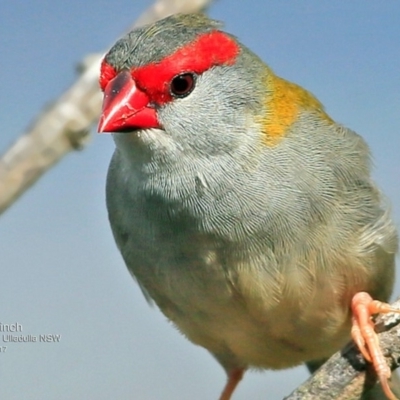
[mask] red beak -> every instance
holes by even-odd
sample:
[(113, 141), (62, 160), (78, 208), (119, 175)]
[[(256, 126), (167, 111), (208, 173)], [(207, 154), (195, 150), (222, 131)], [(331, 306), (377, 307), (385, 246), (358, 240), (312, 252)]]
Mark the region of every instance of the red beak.
[(136, 84), (129, 71), (122, 71), (108, 83), (104, 91), (104, 97), (102, 111), (98, 128), (98, 133), (107, 132), (119, 132), (129, 130), (152, 128), (160, 128), (155, 108), (150, 106), (150, 100), (146, 93), (137, 88)]

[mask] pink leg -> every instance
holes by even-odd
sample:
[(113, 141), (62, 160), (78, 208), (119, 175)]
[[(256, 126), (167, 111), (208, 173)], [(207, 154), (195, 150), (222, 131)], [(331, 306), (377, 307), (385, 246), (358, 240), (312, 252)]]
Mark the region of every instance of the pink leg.
[(238, 368), (231, 370), (228, 374), (228, 380), (219, 399), (220, 400), (230, 400), (233, 393), (244, 374), (245, 370), (243, 369)]
[(379, 344), (379, 340), (374, 328), (374, 324), (371, 318), (372, 314), (395, 312), (400, 314), (400, 310), (395, 309), (388, 304), (375, 300), (366, 292), (360, 292), (353, 296), (351, 307), (352, 311), (352, 323), (351, 336), (359, 349), (367, 361), (371, 362), (382, 386), (385, 395), (391, 400), (397, 400), (389, 386), (388, 381), (391, 375), (391, 371), (387, 364)]

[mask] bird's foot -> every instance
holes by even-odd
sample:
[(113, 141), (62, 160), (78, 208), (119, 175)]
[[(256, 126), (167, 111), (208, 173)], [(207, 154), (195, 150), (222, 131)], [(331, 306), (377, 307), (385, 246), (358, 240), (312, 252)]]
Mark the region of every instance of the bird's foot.
[(372, 315), (380, 313), (388, 313), (393, 312), (400, 313), (400, 310), (394, 308), (388, 304), (375, 300), (366, 292), (360, 292), (353, 296), (351, 307), (352, 311), (352, 325), (351, 334), (352, 338), (367, 361), (371, 362), (378, 377), (385, 395), (391, 400), (397, 400), (397, 398), (393, 393), (389, 385), (389, 380), (391, 376), (391, 371), (386, 361), (379, 344), (379, 340), (374, 328), (374, 323), (371, 318)]

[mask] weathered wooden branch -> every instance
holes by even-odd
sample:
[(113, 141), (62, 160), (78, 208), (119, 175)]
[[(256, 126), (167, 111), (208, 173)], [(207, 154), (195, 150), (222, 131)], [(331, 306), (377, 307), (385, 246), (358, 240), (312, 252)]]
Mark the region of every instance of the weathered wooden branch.
[[(367, 399), (368, 393), (372, 391), (374, 386), (377, 382), (377, 378), (372, 369), (370, 364), (366, 362), (354, 345), (350, 344), (343, 350), (335, 354), (312, 376), (287, 397), (284, 400), (351, 400), (360, 399), (362, 393)], [(400, 364), (400, 314), (389, 314), (377, 317), (376, 326), (377, 331), (380, 332), (379, 337), (380, 343), (385, 355), (386, 359), (392, 370), (398, 368)], [(400, 300), (397, 300), (393, 305), (400, 310)], [(374, 395), (372, 398), (377, 399)]]
[[(90, 138), (89, 133), (92, 124), (98, 120), (101, 108), (102, 98), (98, 85), (99, 65), (104, 53), (94, 54), (84, 60), (82, 64), (81, 74), (77, 80), (62, 96), (47, 107), (21, 137), (6, 152), (0, 160), (0, 214), (4, 211), (36, 181), (49, 169), (63, 157), (71, 151), (83, 148)], [(185, 13), (201, 11), (210, 4), (212, 0), (157, 0), (136, 22), (131, 28), (147, 24), (175, 13), (181, 12)]]

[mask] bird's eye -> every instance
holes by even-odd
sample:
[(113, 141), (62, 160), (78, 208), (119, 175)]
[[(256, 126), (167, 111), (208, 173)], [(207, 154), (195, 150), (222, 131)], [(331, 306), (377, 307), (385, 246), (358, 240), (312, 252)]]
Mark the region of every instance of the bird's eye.
[(175, 76), (170, 83), (170, 90), (171, 94), (175, 97), (181, 97), (179, 98), (185, 97), (191, 93), (195, 86), (195, 75), (191, 73), (186, 73)]

